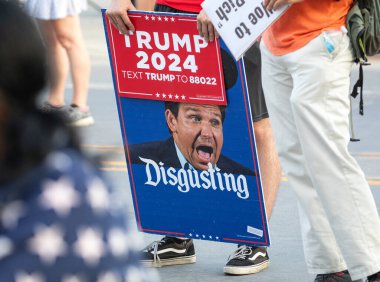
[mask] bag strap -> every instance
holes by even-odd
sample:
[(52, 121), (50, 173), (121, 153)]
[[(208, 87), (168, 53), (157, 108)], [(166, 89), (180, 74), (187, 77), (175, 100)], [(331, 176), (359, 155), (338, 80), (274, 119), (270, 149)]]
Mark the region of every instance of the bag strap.
[[(360, 115), (364, 115), (364, 111), (363, 92), (363, 82), (364, 78), (363, 73), (363, 66), (371, 65), (370, 64), (370, 63), (362, 61), (360, 62), (359, 63), (359, 77), (357, 81), (353, 87), (351, 94), (352, 98), (356, 98), (358, 94), (360, 98), (359, 105), (359, 111)], [(360, 92), (358, 92), (358, 88), (360, 88)]]

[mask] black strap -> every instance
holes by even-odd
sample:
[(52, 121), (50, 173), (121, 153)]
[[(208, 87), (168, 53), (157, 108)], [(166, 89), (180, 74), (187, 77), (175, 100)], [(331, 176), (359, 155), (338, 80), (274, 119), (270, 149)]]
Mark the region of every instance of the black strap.
[(364, 64), (360, 63), (359, 72), (359, 77), (353, 88), (351, 95), (354, 98), (356, 98), (359, 93), (358, 92), (358, 88), (360, 88), (360, 96), (359, 107), (359, 111), (360, 115), (364, 115), (364, 111), (363, 92), (363, 65)]

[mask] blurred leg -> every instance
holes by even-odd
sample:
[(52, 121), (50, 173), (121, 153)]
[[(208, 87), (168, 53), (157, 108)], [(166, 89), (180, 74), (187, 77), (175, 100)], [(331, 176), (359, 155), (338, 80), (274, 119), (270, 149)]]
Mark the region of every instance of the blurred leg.
[(91, 69), (89, 56), (82, 34), (80, 25), (79, 16), (70, 16), (63, 19), (55, 20), (54, 23), (54, 29), (60, 43), (65, 49), (69, 59), (74, 91), (72, 101), (72, 103), (83, 109), (87, 108), (87, 101), (90, 73)]
[(65, 84), (67, 79), (68, 71), (68, 60), (67, 56), (66, 51), (61, 45), (57, 37), (56, 33), (54, 29), (54, 21), (48, 20), (38, 20), (38, 24), (47, 49), (49, 61), (49, 91), (48, 102), (52, 105), (57, 107), (65, 105), (64, 96)]

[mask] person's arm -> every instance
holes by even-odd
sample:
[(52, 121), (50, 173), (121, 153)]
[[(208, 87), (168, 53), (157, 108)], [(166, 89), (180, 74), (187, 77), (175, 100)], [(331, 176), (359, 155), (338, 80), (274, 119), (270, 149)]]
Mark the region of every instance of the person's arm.
[(155, 1), (156, 0), (136, 0), (135, 3), (135, 5), (138, 10), (147, 11), (152, 11), (154, 7)]
[(276, 10), (282, 6), (286, 4), (291, 4), (299, 2), (301, 2), (304, 0), (264, 0), (263, 3), (267, 10), (272, 11), (272, 10)]
[(135, 29), (129, 18), (128, 14), (127, 14), (129, 10), (136, 10), (135, 6), (134, 6), (130, 0), (112, 0), (110, 6), (107, 10), (107, 15), (111, 21), (120, 32), (124, 34), (132, 33), (136, 30)]
[(214, 27), (211, 21), (204, 10), (201, 10), (197, 17), (197, 28), (200, 36), (204, 38), (207, 42), (212, 42), (214, 39), (219, 37), (218, 33)]

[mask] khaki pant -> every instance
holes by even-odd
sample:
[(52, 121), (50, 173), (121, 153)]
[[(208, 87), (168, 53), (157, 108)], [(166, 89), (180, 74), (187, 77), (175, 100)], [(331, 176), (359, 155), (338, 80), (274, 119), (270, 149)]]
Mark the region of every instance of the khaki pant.
[(311, 273), (330, 273), (348, 269), (353, 280), (363, 278), (380, 270), (380, 222), (373, 196), (363, 173), (355, 160), (348, 151), (349, 133), (349, 113), (350, 109), (349, 92), (349, 77), (353, 61), (349, 40), (345, 33), (338, 31), (331, 33), (331, 39), (335, 44), (335, 51), (330, 54), (326, 51), (322, 34), (297, 51), (281, 56), (274, 56), (267, 49), (264, 42), (261, 43), (263, 88), (271, 121), (282, 166), (298, 198), (305, 257), (308, 268)]

